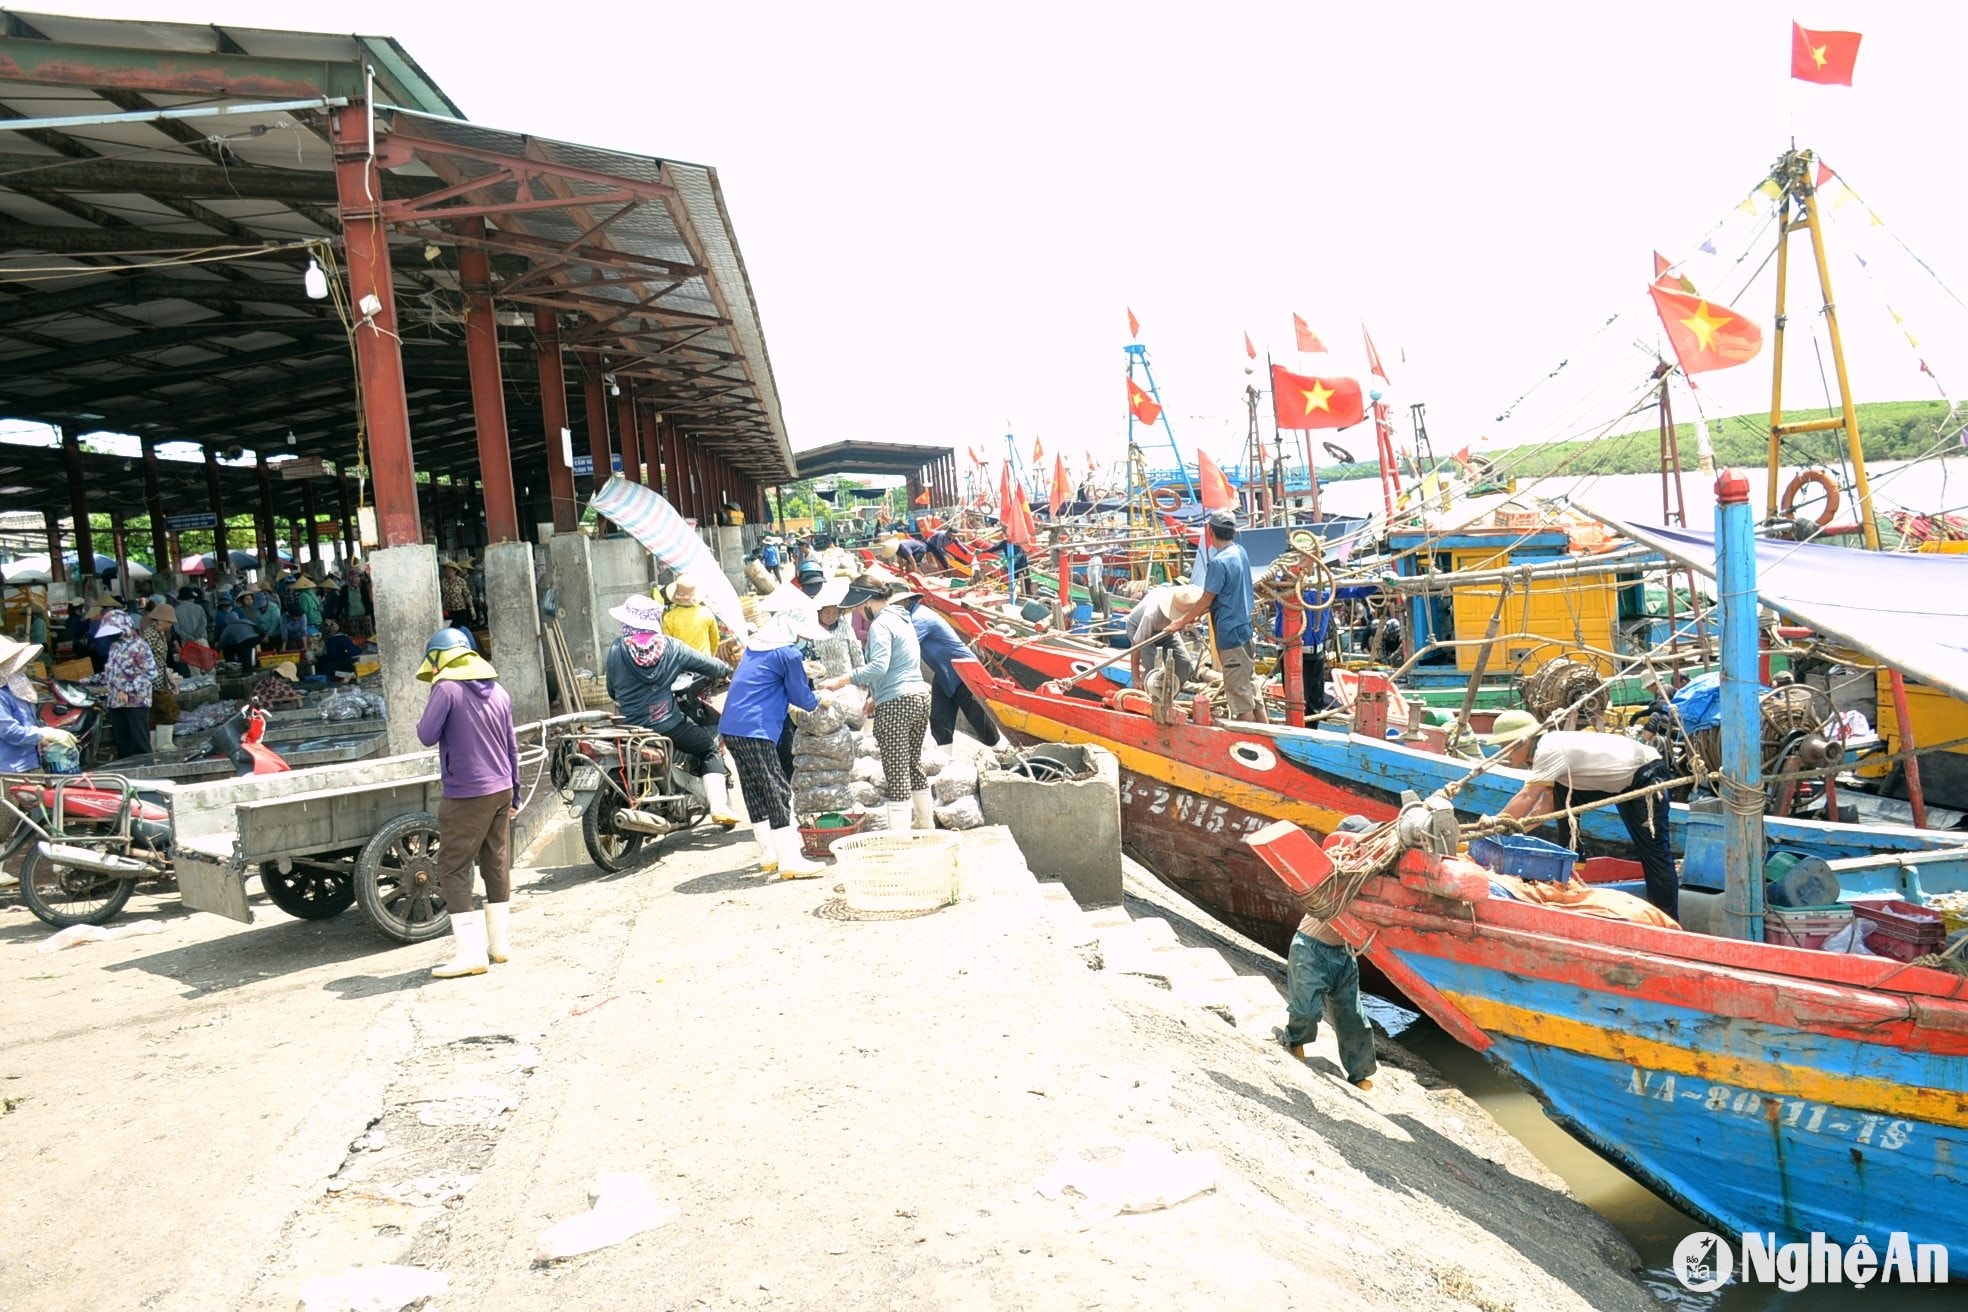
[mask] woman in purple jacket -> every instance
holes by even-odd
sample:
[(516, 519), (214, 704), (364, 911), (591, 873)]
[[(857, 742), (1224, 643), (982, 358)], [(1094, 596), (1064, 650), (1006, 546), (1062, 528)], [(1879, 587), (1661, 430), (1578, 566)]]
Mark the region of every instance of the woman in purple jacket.
[[(496, 670), (476, 652), (468, 633), (449, 627), (433, 634), (417, 678), (431, 685), (431, 694), (417, 730), (420, 742), (439, 749), (442, 796), (438, 812), (440, 843), (437, 875), (457, 946), (452, 960), (431, 970), (435, 979), (484, 974), (489, 964), (509, 960), (510, 825), (520, 798), (517, 744), (510, 696), (497, 682)], [(484, 911), (472, 910), (472, 870), (474, 858), (485, 887)]]

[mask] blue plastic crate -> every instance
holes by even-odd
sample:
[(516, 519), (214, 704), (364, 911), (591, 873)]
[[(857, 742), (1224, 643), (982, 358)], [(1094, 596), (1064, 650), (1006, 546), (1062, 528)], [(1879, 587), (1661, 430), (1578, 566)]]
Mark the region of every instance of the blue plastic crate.
[(1477, 863), (1494, 872), (1534, 881), (1563, 882), (1571, 877), (1579, 856), (1577, 852), (1535, 837), (1515, 835), (1476, 838), (1470, 843), (1469, 856)]

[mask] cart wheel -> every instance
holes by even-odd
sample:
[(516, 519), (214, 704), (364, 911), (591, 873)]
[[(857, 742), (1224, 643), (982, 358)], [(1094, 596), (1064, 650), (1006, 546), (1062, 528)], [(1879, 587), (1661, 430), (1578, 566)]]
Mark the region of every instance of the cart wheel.
[(41, 855), (35, 842), (27, 845), (18, 875), (22, 899), (37, 918), (57, 929), (83, 924), (100, 925), (108, 923), (121, 911), (136, 888), (136, 879), (86, 870), (48, 860)]
[(401, 942), (421, 942), (447, 933), (450, 921), (438, 886), (437, 871), (440, 842), (436, 817), (426, 812), (414, 812), (394, 818), (376, 833), (358, 856), (354, 871), (354, 894), (365, 916), (384, 933)]
[(605, 872), (618, 873), (630, 867), (651, 835), (619, 829), (614, 822), (618, 808), (609, 790), (604, 788), (593, 795), (583, 813), (582, 832), (584, 843), (594, 863)]
[(355, 899), (354, 879), (346, 868), (332, 872), (315, 869), (297, 869), (283, 875), (273, 863), (266, 863), (260, 867), (261, 883), (270, 900), (285, 913), (304, 920), (322, 920), (335, 917), (347, 909)]

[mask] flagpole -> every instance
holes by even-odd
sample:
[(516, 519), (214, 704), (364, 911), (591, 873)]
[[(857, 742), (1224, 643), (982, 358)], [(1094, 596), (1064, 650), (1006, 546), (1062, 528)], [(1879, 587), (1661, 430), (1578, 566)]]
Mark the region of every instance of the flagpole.
[[(1166, 405), (1162, 402), (1145, 345), (1138, 343), (1131, 343), (1125, 348), (1131, 358), (1129, 376), (1132, 380), (1132, 362), (1138, 359), (1147, 378), (1150, 395), (1155, 401), (1159, 409), (1159, 420), (1176, 461), (1177, 471), (1182, 477), (1192, 502), (1199, 501), (1197, 485), (1189, 474), (1173, 432), (1168, 416)], [(1132, 440), (1132, 418), (1130, 428), (1130, 440)]]

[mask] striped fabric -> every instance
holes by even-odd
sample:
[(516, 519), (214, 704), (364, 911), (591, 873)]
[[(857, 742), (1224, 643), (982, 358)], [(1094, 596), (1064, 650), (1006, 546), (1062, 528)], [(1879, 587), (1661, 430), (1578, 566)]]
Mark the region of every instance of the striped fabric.
[(611, 478), (593, 497), (590, 504), (596, 514), (621, 526), (663, 564), (697, 584), (703, 599), (729, 631), (742, 638), (750, 633), (736, 592), (715, 559), (696, 532), (660, 493), (617, 476)]

